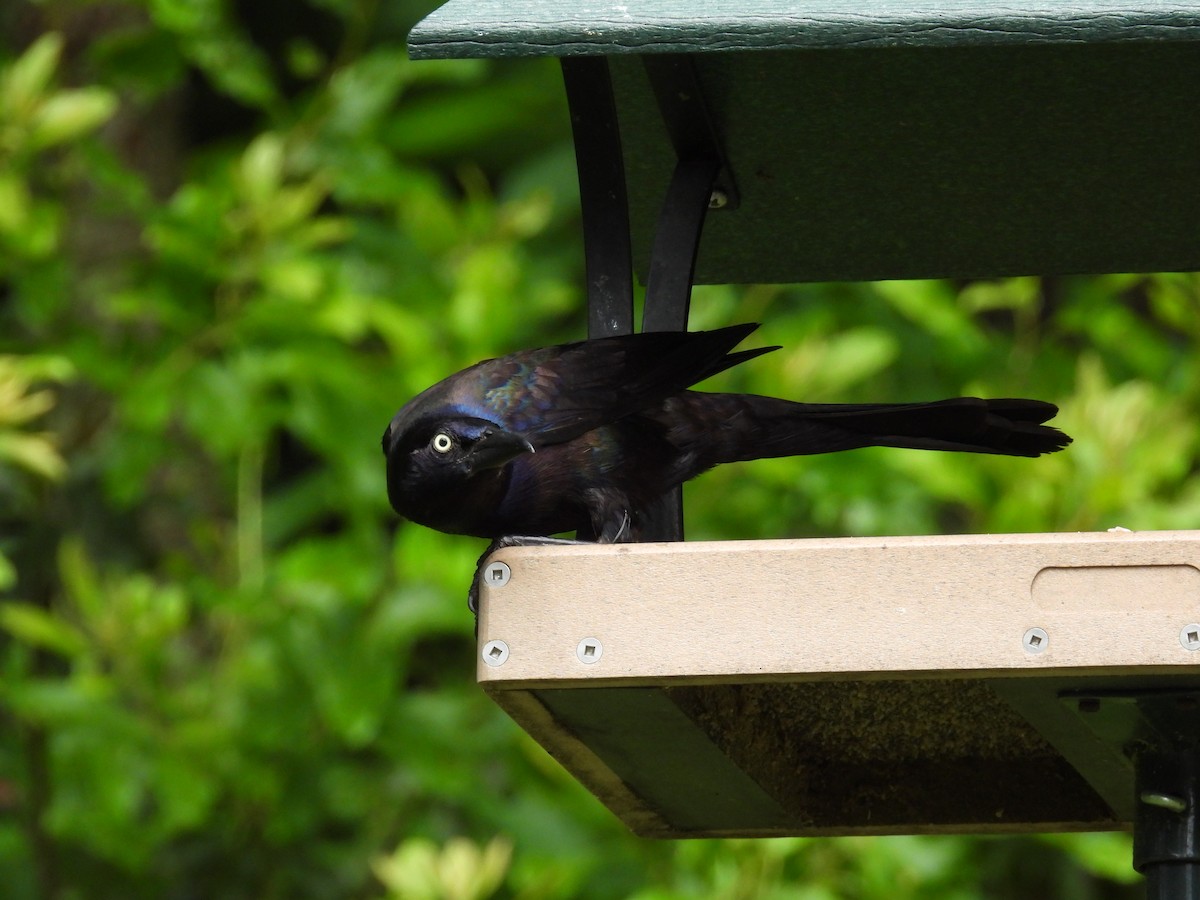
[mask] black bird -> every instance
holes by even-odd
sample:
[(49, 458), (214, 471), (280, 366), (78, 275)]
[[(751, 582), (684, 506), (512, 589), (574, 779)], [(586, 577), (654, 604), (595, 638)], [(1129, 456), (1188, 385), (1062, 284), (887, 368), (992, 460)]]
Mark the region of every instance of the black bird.
[(574, 530), (605, 543), (639, 538), (638, 513), (667, 491), (720, 463), (882, 446), (1033, 457), (1065, 448), (1072, 438), (1044, 423), (1058, 412), (1053, 404), (1036, 400), (959, 398), (923, 403), (885, 404), (808, 404), (754, 395), (693, 392), (690, 385), (778, 347), (732, 351), (758, 325), (743, 324), (705, 332), (665, 332), (611, 337), (519, 352), (476, 364), (425, 390), (396, 413), (383, 436), (389, 500), (397, 512), (410, 520), (444, 532), (495, 539), (512, 535), (545, 536)]

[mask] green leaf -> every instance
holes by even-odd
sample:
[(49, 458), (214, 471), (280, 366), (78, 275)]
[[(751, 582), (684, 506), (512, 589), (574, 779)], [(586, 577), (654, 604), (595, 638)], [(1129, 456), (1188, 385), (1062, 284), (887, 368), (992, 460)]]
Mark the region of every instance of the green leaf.
[(205, 0), (148, 0), (147, 5), (154, 22), (162, 28), (185, 35), (211, 30), (219, 21), (220, 4)]
[(107, 608), (103, 588), (82, 541), (76, 536), (66, 536), (60, 543), (57, 557), (58, 571), (70, 600), (81, 613), (85, 623), (101, 622)]
[(0, 591), (5, 591), (11, 588), (15, 585), (17, 577), (17, 571), (12, 563), (4, 553), (0, 550)]
[(1086, 870), (1100, 877), (1122, 884), (1134, 884), (1142, 879), (1132, 866), (1132, 842), (1130, 834), (1120, 833), (1098, 832), (1090, 833), (1045, 835), (1040, 838), (1044, 842), (1064, 849)]
[(436, 867), (437, 861), (437, 847), (431, 840), (420, 838), (413, 838), (406, 841), (390, 856), (376, 860), (372, 867), (376, 875), (389, 891), (391, 897), (413, 900), (438, 900), (439, 890)]
[(58, 65), (63, 47), (63, 38), (59, 33), (51, 32), (39, 37), (9, 68), (0, 79), (0, 120), (6, 117), (24, 117), (32, 113), (35, 106), (46, 89)]
[(984, 340), (975, 322), (959, 304), (956, 295), (947, 283), (939, 281), (911, 281), (907, 282), (880, 282), (873, 285), (874, 290), (899, 312), (930, 334), (948, 343), (957, 352), (977, 352)]
[(439, 850), (433, 842), (422, 838), (405, 840), (390, 856), (375, 860), (372, 865), (375, 874), (389, 891), (389, 896), (398, 900), (483, 900), (494, 894), (503, 883), (511, 861), (512, 843), (501, 837), (492, 839), (482, 850), (471, 840), (454, 836)]
[(85, 636), (73, 625), (40, 607), (23, 602), (10, 602), (0, 605), (0, 626), (16, 638), (29, 645), (52, 651), (67, 657), (79, 657), (86, 653), (89, 645)]
[[(6, 232), (0, 227), (0, 237), (4, 237), (12, 253), (22, 259), (35, 262), (46, 260), (58, 247), (62, 221), (62, 207), (55, 203), (30, 199), (29, 203), (19, 214), (21, 219), (14, 221), (12, 230)], [(10, 216), (16, 214), (10, 210)]]
[(33, 149), (42, 149), (76, 139), (100, 126), (112, 116), (117, 107), (117, 97), (105, 88), (91, 87), (76, 90), (62, 91), (54, 95), (38, 108), (34, 118), (30, 141)]
[(278, 97), (269, 62), (259, 48), (236, 37), (230, 32), (218, 32), (193, 39), (188, 45), (191, 57), (217, 87), (239, 101), (258, 108), (266, 108), (272, 105)]
[(8, 234), (16, 237), (27, 227), (32, 202), (26, 181), (18, 172), (11, 170), (0, 170), (0, 235)]
[(279, 135), (269, 132), (260, 135), (248, 146), (241, 159), (238, 170), (240, 183), (245, 193), (255, 205), (261, 205), (273, 199), (283, 181), (284, 144)]
[(47, 435), (37, 434), (25, 434), (0, 431), (0, 462), (7, 461), (49, 480), (58, 480), (65, 474), (66, 468), (65, 462)]
[(154, 97), (176, 85), (185, 74), (185, 60), (181, 57), (177, 43), (170, 34), (147, 25), (95, 36), (89, 50), (89, 55), (101, 72), (105, 83), (123, 90), (127, 89), (146, 97)]

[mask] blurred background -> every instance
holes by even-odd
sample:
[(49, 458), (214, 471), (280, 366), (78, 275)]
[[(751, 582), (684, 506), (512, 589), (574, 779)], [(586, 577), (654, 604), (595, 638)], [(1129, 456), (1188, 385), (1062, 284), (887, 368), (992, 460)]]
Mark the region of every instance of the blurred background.
[[(556, 62), (408, 62), (404, 35), (434, 3), (409, 0), (9, 0), (0, 7), (0, 889), (5, 898), (449, 898), (1129, 898), (1139, 896), (1126, 834), (651, 842), (633, 837), (475, 688), (473, 631), (464, 596), (482, 541), (442, 536), (397, 520), (387, 505), (379, 437), (394, 410), (421, 388), (482, 357), (583, 336), (582, 260), (574, 162)], [(914, 400), (962, 394), (1033, 396), (1060, 403), (1071, 450), (1039, 461), (879, 450), (722, 467), (687, 486), (687, 531), (692, 539), (1196, 527), (1200, 520), (1200, 382), (1194, 345), (1200, 333), (1200, 281), (1192, 274), (698, 288), (692, 327), (765, 321), (756, 338), (784, 349), (722, 376), (719, 386), (815, 401)]]

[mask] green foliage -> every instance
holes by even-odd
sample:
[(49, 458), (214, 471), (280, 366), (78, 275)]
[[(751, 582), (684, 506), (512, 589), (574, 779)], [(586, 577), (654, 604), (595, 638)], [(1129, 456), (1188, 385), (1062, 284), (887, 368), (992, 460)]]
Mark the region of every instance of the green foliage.
[(388, 896), (406, 900), (487, 900), (503, 882), (511, 857), (511, 843), (496, 837), (482, 850), (465, 838), (451, 838), (441, 850), (430, 840), (417, 838), (405, 841), (393, 854), (374, 863), (374, 870), (388, 892)]
[[(1113, 896), (1129, 873), (1125, 835), (978, 840), (963, 837), (650, 843), (635, 839), (474, 688), (472, 626), (462, 601), (480, 544), (396, 522), (386, 503), (379, 436), (398, 404), (442, 376), (487, 355), (581, 335), (582, 275), (568, 123), (554, 64), (409, 63), (402, 35), (425, 5), (346, 0), (294, 5), (301, 24), (245, 18), (257, 7), (204, 0), (117, 0), (109, 17), (88, 17), (89, 3), (23, 6), (44, 31), (0, 59), (0, 809), (20, 814), (0, 818), (0, 881), (10, 897), (772, 898), (1029, 896), (1032, 883), (1069, 897)], [(750, 538), (800, 535), (1189, 527), (1200, 513), (1200, 381), (1192, 348), (1200, 333), (1200, 279), (1179, 275), (698, 289), (695, 327), (764, 320), (761, 338), (785, 349), (720, 377), (719, 386), (818, 400), (1028, 394), (1061, 402), (1063, 426), (1078, 438), (1071, 451), (1039, 462), (879, 451), (719, 468), (687, 489), (692, 538)]]

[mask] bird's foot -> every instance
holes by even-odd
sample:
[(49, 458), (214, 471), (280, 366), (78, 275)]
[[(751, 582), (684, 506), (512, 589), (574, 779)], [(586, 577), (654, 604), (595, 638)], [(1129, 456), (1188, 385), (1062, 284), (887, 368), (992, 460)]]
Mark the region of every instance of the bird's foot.
[(535, 536), (509, 535), (494, 539), (478, 560), (474, 577), (468, 595), (468, 607), (473, 614), (478, 616), (480, 586), (484, 577), (485, 569), (484, 563), (494, 552), (511, 547), (532, 546), (577, 545), (590, 542), (569, 539)]

